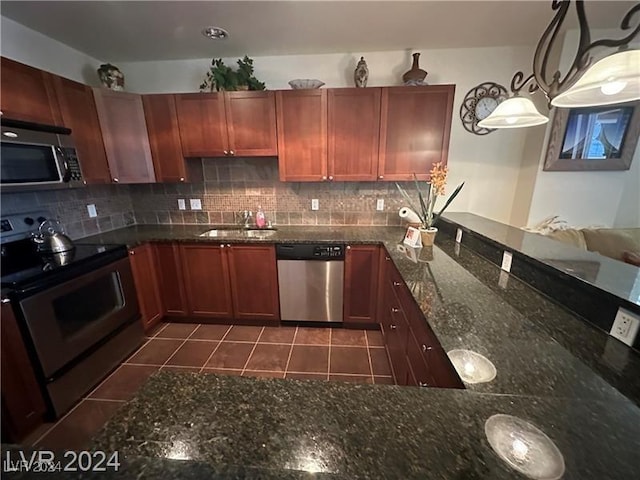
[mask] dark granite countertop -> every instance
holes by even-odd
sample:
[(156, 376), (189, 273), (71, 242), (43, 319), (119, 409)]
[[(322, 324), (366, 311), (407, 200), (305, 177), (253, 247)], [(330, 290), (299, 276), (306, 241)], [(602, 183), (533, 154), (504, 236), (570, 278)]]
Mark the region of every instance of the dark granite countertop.
[[(634, 478), (640, 470), (640, 386), (640, 364), (637, 353), (592, 327), (464, 247), (460, 249), (448, 241), (433, 249), (433, 260), (414, 263), (411, 253), (424, 257), (424, 253), (397, 247), (403, 228), (377, 227), (312, 228), (282, 227), (268, 242), (312, 241), (383, 242), (445, 350), (464, 348), (483, 354), (496, 366), (497, 376), (491, 383), (467, 384), (467, 391), (272, 379), (258, 379), (166, 372), (155, 374), (134, 399), (117, 412), (94, 441), (94, 448), (119, 451), (126, 457), (127, 475), (157, 479), (159, 464), (169, 478), (307, 478), (312, 471), (340, 478), (443, 478), (478, 479), (524, 478), (498, 459), (485, 438), (484, 424), (492, 414), (512, 414), (532, 423), (548, 435), (562, 452), (566, 465), (565, 479), (611, 479)], [(137, 244), (146, 241), (195, 240), (204, 227), (158, 227), (132, 227), (86, 239), (93, 242)], [(226, 237), (224, 241), (256, 241)]]

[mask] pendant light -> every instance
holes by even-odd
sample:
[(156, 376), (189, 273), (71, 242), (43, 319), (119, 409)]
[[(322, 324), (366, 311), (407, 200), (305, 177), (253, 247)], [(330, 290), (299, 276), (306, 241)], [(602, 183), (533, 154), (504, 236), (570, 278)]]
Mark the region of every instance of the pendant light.
[[(551, 106), (573, 108), (616, 104), (640, 99), (640, 50), (623, 51), (640, 31), (640, 22), (635, 28), (631, 29), (631, 20), (634, 15), (640, 16), (640, 3), (633, 6), (622, 19), (621, 30), (631, 30), (629, 34), (619, 39), (603, 39), (592, 42), (584, 7), (584, 0), (576, 0), (575, 4), (579, 25), (579, 40), (577, 52), (570, 67), (563, 77), (559, 70), (549, 74), (547, 70), (550, 54), (564, 23), (571, 0), (557, 0), (552, 2), (552, 9), (557, 11), (554, 17), (538, 42), (533, 61), (533, 73), (525, 79), (523, 72), (516, 72), (511, 83), (512, 98), (505, 100), (486, 118), (477, 125), (488, 128), (514, 128), (538, 125), (548, 122), (548, 118), (539, 113), (531, 101), (518, 95), (524, 85), (529, 84), (529, 94), (539, 89), (544, 93)], [(599, 61), (591, 67), (590, 51), (597, 47), (619, 48), (623, 50)]]

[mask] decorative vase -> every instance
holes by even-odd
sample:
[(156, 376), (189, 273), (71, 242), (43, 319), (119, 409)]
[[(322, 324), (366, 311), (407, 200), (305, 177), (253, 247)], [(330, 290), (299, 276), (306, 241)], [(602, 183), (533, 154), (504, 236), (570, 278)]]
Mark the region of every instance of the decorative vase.
[(413, 53), (413, 63), (411, 69), (404, 73), (402, 79), (405, 85), (426, 85), (425, 79), (427, 75), (427, 72), (419, 68), (419, 59), (420, 53)]
[(97, 71), (98, 75), (103, 86), (112, 90), (119, 91), (124, 91), (124, 76), (122, 72), (116, 66), (109, 64), (102, 64)]
[(354, 72), (354, 82), (356, 87), (361, 88), (365, 88), (368, 80), (369, 72), (366, 62), (362, 56)]
[(420, 232), (421, 236), (422, 244), (423, 247), (431, 247), (434, 245), (434, 241), (438, 230), (436, 227), (430, 227), (428, 228), (420, 228)]

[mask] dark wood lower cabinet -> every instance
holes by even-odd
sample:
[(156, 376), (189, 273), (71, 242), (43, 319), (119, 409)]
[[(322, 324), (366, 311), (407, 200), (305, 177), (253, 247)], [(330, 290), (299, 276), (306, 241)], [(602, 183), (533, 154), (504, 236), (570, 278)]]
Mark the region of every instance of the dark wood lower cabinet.
[(234, 318), (238, 320), (260, 320), (276, 322), (280, 321), (279, 308), (277, 270), (275, 252), (275, 247), (271, 245), (231, 245), (226, 252), (228, 260)]
[(154, 250), (154, 246), (150, 244), (145, 244), (129, 250), (129, 257), (132, 269), (141, 314), (141, 318), (145, 331), (150, 330), (159, 322), (163, 315), (163, 309), (158, 282), (158, 274), (156, 264), (156, 256)]
[(385, 272), (381, 276), (384, 280), (384, 299), (380, 306), (380, 317), (382, 329), (397, 384), (427, 387), (464, 388), (463, 384), (445, 352), (424, 317), (408, 288), (387, 254), (383, 251), (381, 265)]
[(228, 319), (233, 319), (228, 263), (225, 254), (226, 245), (183, 244), (181, 248), (181, 254), (183, 265), (184, 282), (186, 290), (189, 316)]
[(178, 244), (164, 243), (154, 244), (155, 249), (158, 278), (158, 284), (163, 311), (165, 315), (176, 317), (185, 317), (188, 313), (185, 286), (184, 287), (182, 261)]
[(2, 348), (0, 349), (1, 365), (1, 380), (2, 442), (18, 442), (42, 423), (46, 407), (17, 323), (10, 304), (3, 304), (0, 311), (1, 319), (0, 324), (1, 336), (0, 340)]
[(376, 315), (378, 295), (378, 282), (379, 252), (380, 248), (376, 245), (347, 245), (346, 250), (344, 280), (344, 323), (371, 324), (376, 322)]

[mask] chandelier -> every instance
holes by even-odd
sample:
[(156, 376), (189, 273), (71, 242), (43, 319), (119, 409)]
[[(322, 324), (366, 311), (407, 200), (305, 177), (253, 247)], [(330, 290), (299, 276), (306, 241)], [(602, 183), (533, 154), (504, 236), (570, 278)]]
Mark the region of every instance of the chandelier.
[[(623, 31), (632, 30), (621, 39), (602, 39), (592, 42), (584, 6), (584, 0), (576, 0), (575, 4), (579, 27), (579, 35), (578, 48), (572, 63), (564, 77), (558, 69), (550, 75), (548, 64), (549, 57), (568, 12), (571, 0), (552, 0), (552, 8), (556, 13), (538, 43), (533, 60), (533, 72), (526, 79), (523, 72), (518, 71), (511, 80), (511, 88), (512, 96), (498, 105), (493, 112), (478, 124), (481, 127), (493, 129), (500, 128), (515, 128), (539, 125), (548, 122), (548, 118), (540, 113), (529, 98), (520, 96), (520, 91), (527, 85), (529, 94), (541, 89), (551, 106), (566, 108), (590, 107), (623, 103), (640, 99), (640, 50), (628, 50), (628, 44), (640, 33), (640, 21), (635, 28), (631, 28), (632, 17), (637, 14), (640, 18), (640, 3), (633, 6), (623, 18), (620, 27)], [(598, 47), (618, 48), (617, 52), (591, 65), (591, 51)]]

